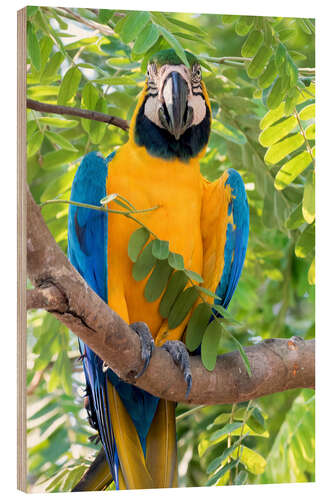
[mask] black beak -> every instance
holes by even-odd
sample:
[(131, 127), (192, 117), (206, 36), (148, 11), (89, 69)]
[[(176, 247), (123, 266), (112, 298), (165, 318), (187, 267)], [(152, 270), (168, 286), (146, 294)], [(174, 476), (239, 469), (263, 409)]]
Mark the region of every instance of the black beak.
[(187, 83), (178, 71), (173, 71), (168, 76), (164, 83), (162, 95), (163, 95), (164, 103), (162, 108), (160, 108), (159, 114), (162, 125), (178, 140), (179, 138), (191, 124), (193, 119), (193, 109), (188, 107), (188, 103), (187, 103), (189, 91)]

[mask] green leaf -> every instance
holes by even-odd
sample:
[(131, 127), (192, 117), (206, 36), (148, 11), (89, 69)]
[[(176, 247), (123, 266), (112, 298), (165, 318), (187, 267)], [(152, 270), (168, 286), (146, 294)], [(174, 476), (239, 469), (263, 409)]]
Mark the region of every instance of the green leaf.
[(246, 369), (249, 376), (250, 378), (252, 375), (250, 364), (248, 358), (244, 349), (240, 342), (233, 335), (229, 333), (229, 335), (236, 346), (244, 363)]
[[(84, 109), (95, 110), (96, 104), (99, 98), (99, 93), (96, 87), (89, 81), (84, 86), (82, 90), (81, 99), (81, 107)], [(81, 123), (84, 130), (89, 134), (92, 122), (92, 120), (82, 118)]]
[(132, 262), (136, 262), (140, 252), (149, 239), (150, 235), (149, 231), (145, 228), (141, 227), (134, 232), (133, 232), (129, 240), (128, 247), (128, 255)]
[(186, 345), (191, 352), (195, 350), (200, 344), (205, 330), (209, 322), (210, 318), (212, 314), (211, 307), (206, 303), (201, 303), (196, 306), (193, 312), (187, 327), (186, 334)]
[(285, 119), (277, 124), (264, 129), (259, 136), (258, 140), (261, 145), (265, 147), (268, 147), (274, 144), (280, 140), (294, 130), (297, 125), (297, 121), (296, 117), (292, 116)]
[(182, 271), (176, 271), (171, 277), (169, 281), (165, 292), (161, 300), (159, 307), (159, 312), (163, 318), (167, 318), (170, 312), (171, 308), (175, 302), (178, 296), (184, 289), (188, 281), (186, 274)]
[(40, 8), (37, 6), (27, 6), (27, 16), (29, 17), (33, 17), (38, 10)]
[(267, 458), (267, 464), (261, 480), (265, 483), (276, 483), (308, 481), (309, 477), (308, 474), (314, 474), (315, 458), (315, 402), (312, 389), (303, 389), (287, 410), (282, 421), (279, 431), (275, 438), (269, 454)]
[(305, 121), (315, 118), (315, 105), (314, 103), (304, 107), (300, 112), (299, 115), (300, 119)]
[(272, 165), (276, 164), (288, 155), (300, 147), (304, 142), (304, 138), (299, 132), (278, 142), (269, 147), (266, 153), (264, 158), (266, 163)]
[(195, 286), (189, 287), (180, 293), (172, 307), (169, 314), (168, 319), (168, 325), (171, 330), (175, 328), (181, 324), (188, 314), (195, 303), (198, 297), (198, 292)]
[(249, 32), (253, 25), (254, 21), (254, 20), (253, 16), (240, 16), (239, 20), (236, 22), (235, 27), (235, 32), (240, 36), (245, 36)]
[(34, 155), (40, 148), (42, 144), (44, 136), (43, 133), (38, 130), (37, 131), (33, 133), (30, 139), (27, 144), (27, 154), (28, 158)]
[(266, 427), (264, 418), (260, 411), (257, 407), (255, 407), (252, 412), (250, 416), (246, 421), (248, 426), (252, 429), (258, 434), (262, 434), (266, 431)]
[[(90, 128), (89, 133), (89, 138), (93, 144), (99, 144), (102, 140), (105, 133), (107, 127), (107, 123), (100, 122), (95, 120), (91, 120)], [(107, 113), (108, 109), (107, 110), (107, 105), (104, 97), (99, 97), (96, 103), (95, 107), (95, 111), (103, 113)]]
[(75, 120), (65, 119), (54, 117), (40, 117), (38, 119), (40, 123), (43, 123), (56, 128), (70, 128), (74, 127), (78, 125), (78, 121)]
[(197, 273), (191, 270), (189, 270), (185, 269), (185, 273), (189, 279), (194, 281), (198, 283), (202, 283), (204, 281), (202, 277)]
[(297, 67), (290, 57), (288, 57), (287, 62), (287, 72), (289, 76), (289, 86), (291, 87), (295, 86), (298, 80), (298, 69)]
[(113, 11), (108, 9), (99, 9), (98, 12), (98, 22), (102, 23), (103, 24), (107, 24), (110, 19), (111, 19), (113, 15)]
[(222, 20), (223, 24), (231, 24), (238, 20), (240, 16), (238, 15), (222, 15)]
[(64, 58), (63, 54), (59, 51), (54, 54), (46, 65), (41, 75), (41, 83), (49, 83), (53, 81), (58, 76), (57, 72), (64, 59)]
[(296, 229), (300, 226), (305, 222), (303, 215), (302, 207), (302, 203), (300, 203), (291, 213), (287, 219), (285, 223), (285, 226), (289, 229)]
[(160, 33), (157, 27), (154, 23), (148, 23), (138, 36), (134, 45), (133, 50), (134, 53), (140, 55), (146, 53), (157, 41), (160, 35)]
[(172, 267), (176, 270), (184, 270), (184, 263), (183, 256), (179, 254), (172, 252), (170, 252), (168, 257), (168, 261), (171, 267)]
[(119, 33), (124, 43), (128, 43), (132, 41), (136, 38), (147, 23), (150, 19), (150, 14), (146, 11), (133, 11), (128, 14), (124, 22), (121, 27), (121, 29)]
[(221, 297), (220, 297), (214, 293), (210, 290), (208, 289), (197, 285), (197, 289), (201, 292), (208, 296), (216, 299), (221, 300)]
[(213, 306), (214, 310), (215, 310), (220, 314), (226, 319), (232, 322), (240, 324), (239, 322), (235, 320), (228, 310), (223, 307), (222, 305), (218, 304), (214, 304)]
[(300, 235), (296, 241), (295, 250), (295, 255), (300, 258), (305, 258), (310, 255), (314, 252), (315, 242), (315, 227), (314, 223), (307, 226), (304, 230)]
[(265, 70), (261, 75), (258, 80), (258, 83), (260, 87), (264, 89), (269, 87), (274, 81), (278, 73), (275, 62), (274, 58), (272, 58), (269, 62)]
[(225, 425), (223, 428), (216, 431), (208, 438), (211, 442), (216, 440), (236, 430), (241, 428), (243, 424), (243, 422), (233, 422)]
[(275, 178), (274, 184), (277, 190), (281, 190), (291, 183), (295, 178), (305, 170), (312, 161), (312, 157), (308, 151), (299, 154), (284, 164), (277, 174)]
[(219, 121), (215, 120), (214, 119), (212, 132), (230, 141), (239, 145), (242, 145), (246, 143), (246, 138), (243, 133), (235, 128), (228, 124), (222, 123)]
[(232, 452), (238, 448), (241, 442), (246, 436), (243, 436), (234, 443), (230, 447), (226, 448), (222, 454), (210, 462), (207, 468), (207, 473), (210, 474), (220, 466), (221, 466), (224, 461), (232, 454)]
[(172, 34), (165, 28), (163, 26), (157, 25), (158, 29), (160, 33), (163, 37), (175, 51), (178, 56), (187, 67), (189, 67), (189, 64), (184, 50), (182, 46), (173, 34)]
[(265, 68), (271, 57), (272, 53), (272, 48), (265, 45), (262, 45), (249, 65), (247, 69), (248, 76), (251, 78), (256, 78), (260, 76), (264, 72)]
[(269, 127), (280, 119), (285, 116), (285, 107), (284, 103), (281, 103), (278, 108), (270, 110), (266, 114), (262, 119), (260, 122), (260, 126), (261, 130), (263, 130)]
[(305, 135), (306, 139), (310, 140), (314, 140), (315, 138), (315, 124), (313, 123), (307, 127), (305, 131)]
[(287, 53), (286, 49), (284, 45), (280, 43), (276, 51), (275, 56), (275, 60), (277, 68), (280, 69), (284, 64), (286, 60), (287, 54)]
[(167, 259), (164, 260), (158, 260), (152, 273), (148, 280), (144, 290), (144, 296), (148, 302), (153, 302), (159, 298), (166, 286), (170, 276), (172, 269), (168, 263)]
[(215, 484), (216, 484), (217, 481), (224, 476), (227, 472), (236, 467), (239, 462), (239, 459), (235, 460), (234, 460), (229, 463), (228, 463), (223, 467), (215, 474), (210, 478), (206, 484), (206, 486), (211, 486)]
[(121, 76), (117, 77), (106, 77), (97, 79), (92, 81), (100, 85), (116, 85), (133, 86), (137, 86), (138, 82), (134, 79), (132, 77), (126, 76)]
[(41, 55), (39, 43), (35, 33), (33, 24), (29, 21), (27, 21), (27, 50), (32, 64), (38, 72), (41, 68)]
[(245, 470), (241, 470), (236, 476), (234, 480), (234, 485), (242, 485), (246, 484), (246, 483), (248, 479), (248, 474)]
[(133, 265), (132, 272), (133, 278), (137, 281), (143, 280), (151, 271), (157, 259), (152, 255), (152, 240), (147, 244)]
[(73, 146), (68, 140), (58, 133), (56, 133), (49, 131), (45, 131), (45, 136), (53, 143), (58, 145), (64, 149), (70, 151), (78, 152), (77, 151), (79, 150)]
[(314, 257), (310, 266), (308, 273), (308, 281), (310, 285), (315, 285), (315, 257)]
[(208, 326), (205, 331), (203, 337), (201, 347), (201, 358), (203, 364), (207, 370), (212, 371), (215, 367), (220, 340), (223, 332), (223, 328), (220, 322), (214, 319)]
[(75, 66), (68, 69), (61, 83), (60, 87), (57, 101), (58, 105), (64, 105), (68, 104), (75, 95), (77, 91), (81, 78), (81, 72)]
[(270, 109), (274, 109), (278, 107), (284, 99), (287, 89), (285, 85), (285, 81), (283, 77), (278, 77), (274, 83), (271, 89), (267, 99), (267, 105)]
[(165, 16), (169, 22), (187, 30), (200, 35), (205, 36), (207, 35), (202, 29), (193, 24), (190, 24), (170, 16)]
[(312, 224), (315, 218), (315, 177), (314, 170), (311, 170), (308, 174), (306, 180), (304, 191), (302, 207), (302, 213), (305, 220), (308, 224)]
[[(241, 453), (240, 458), (241, 463), (245, 466), (250, 473), (257, 475), (262, 474), (265, 470), (266, 465), (266, 461), (260, 454), (253, 450), (243, 445)], [(237, 457), (237, 451), (233, 451), (231, 455), (235, 460)]]
[(42, 158), (42, 169), (55, 169), (59, 167), (64, 165), (69, 164), (78, 159), (82, 154), (80, 151), (70, 151), (63, 149), (52, 151), (45, 154)]
[(157, 259), (162, 260), (167, 259), (169, 254), (169, 243), (170, 242), (157, 239), (154, 239), (153, 242), (152, 253)]

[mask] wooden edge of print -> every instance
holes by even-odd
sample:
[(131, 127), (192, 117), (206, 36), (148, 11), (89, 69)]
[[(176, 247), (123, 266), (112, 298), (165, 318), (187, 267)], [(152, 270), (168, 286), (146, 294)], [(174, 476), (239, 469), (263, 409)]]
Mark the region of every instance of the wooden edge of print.
[(27, 492), (27, 447), (26, 424), (26, 386), (27, 338), (26, 334), (27, 322), (26, 299), (26, 196), (26, 74), (26, 33), (27, 11), (23, 8), (17, 12), (17, 128), (17, 242), (17, 348), (17, 462), (17, 489)]

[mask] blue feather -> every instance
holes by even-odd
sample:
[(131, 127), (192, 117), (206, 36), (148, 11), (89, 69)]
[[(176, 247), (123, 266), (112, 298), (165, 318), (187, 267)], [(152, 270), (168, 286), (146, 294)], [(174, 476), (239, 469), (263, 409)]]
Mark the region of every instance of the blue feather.
[(247, 247), (249, 231), (249, 211), (247, 198), (244, 183), (239, 173), (233, 169), (228, 169), (228, 177), (226, 184), (230, 185), (232, 197), (228, 207), (228, 215), (233, 215), (233, 225), (229, 223), (227, 227), (227, 233), (226, 242), (224, 250), (224, 265), (221, 279), (215, 292), (221, 299), (215, 299), (215, 303), (227, 308), (238, 283), (242, 270), (245, 258)]

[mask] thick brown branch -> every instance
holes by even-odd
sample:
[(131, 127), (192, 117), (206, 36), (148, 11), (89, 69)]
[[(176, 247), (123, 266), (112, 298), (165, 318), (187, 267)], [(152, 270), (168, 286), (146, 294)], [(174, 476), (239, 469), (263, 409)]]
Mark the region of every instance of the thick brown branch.
[[(27, 270), (30, 280), (37, 287), (54, 285), (49, 291), (53, 297), (60, 297), (53, 287), (57, 289), (63, 297), (59, 304), (60, 309), (51, 307), (50, 311), (88, 345), (122, 378), (161, 398), (185, 402), (186, 386), (181, 372), (174, 364), (167, 352), (159, 348), (155, 348), (147, 371), (136, 381), (134, 377), (142, 367), (139, 338), (123, 320), (91, 290), (57, 245), (45, 224), (39, 209), (28, 190)], [(314, 387), (314, 341), (306, 341), (296, 338), (289, 339), (271, 339), (246, 348), (252, 372), (252, 378), (248, 376), (242, 360), (238, 352), (232, 352), (219, 357), (214, 371), (210, 372), (205, 369), (198, 356), (192, 356), (191, 361), (193, 384), (187, 403), (196, 404), (210, 404), (239, 402), (257, 398), (264, 395), (300, 387)], [(42, 292), (39, 296), (42, 304), (45, 298)], [(53, 298), (47, 297), (53, 305)], [(33, 305), (37, 306), (37, 298)]]
[(129, 127), (128, 122), (118, 117), (95, 111), (78, 108), (75, 108), (68, 106), (55, 105), (41, 102), (30, 99), (27, 99), (27, 108), (40, 112), (53, 113), (57, 114), (75, 116), (93, 120), (107, 123), (118, 127), (125, 131), (127, 131)]
[(45, 286), (27, 290), (27, 309), (36, 309), (38, 308), (50, 310), (56, 310), (64, 313), (67, 308), (67, 305), (65, 297), (60, 291), (57, 287), (49, 284)]

